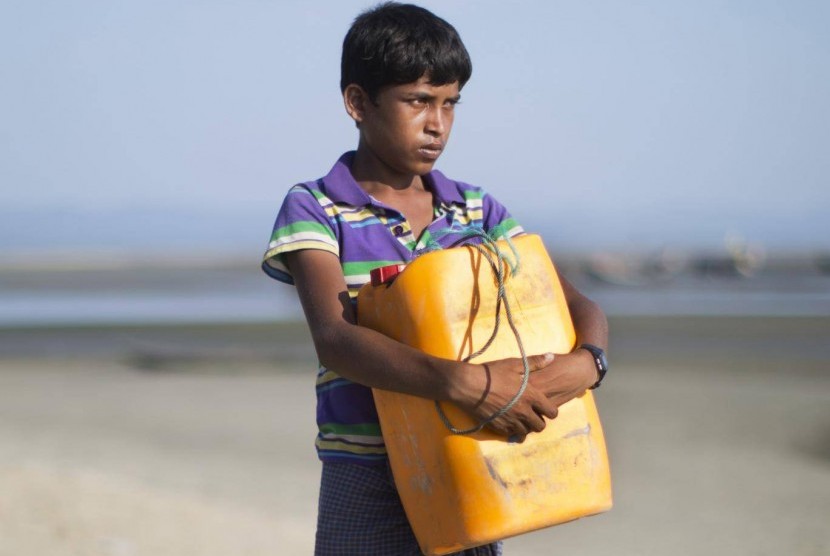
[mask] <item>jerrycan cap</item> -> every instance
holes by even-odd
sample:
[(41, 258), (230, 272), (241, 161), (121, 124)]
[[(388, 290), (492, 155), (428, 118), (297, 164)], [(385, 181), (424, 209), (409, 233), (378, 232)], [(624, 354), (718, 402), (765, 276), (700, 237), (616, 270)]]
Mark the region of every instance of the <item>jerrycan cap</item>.
[(372, 269), (370, 272), (371, 284), (374, 286), (378, 286), (390, 282), (401, 272), (405, 269), (406, 265), (404, 264), (394, 264)]

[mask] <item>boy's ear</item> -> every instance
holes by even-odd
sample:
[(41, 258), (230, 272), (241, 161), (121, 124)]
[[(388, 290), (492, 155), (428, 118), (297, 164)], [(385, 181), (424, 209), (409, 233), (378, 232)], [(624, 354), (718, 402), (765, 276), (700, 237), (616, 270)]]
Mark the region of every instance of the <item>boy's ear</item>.
[(358, 127), (365, 117), (367, 104), (370, 102), (368, 95), (359, 85), (353, 83), (347, 86), (343, 93), (344, 103), (345, 108), (350, 117), (353, 119)]

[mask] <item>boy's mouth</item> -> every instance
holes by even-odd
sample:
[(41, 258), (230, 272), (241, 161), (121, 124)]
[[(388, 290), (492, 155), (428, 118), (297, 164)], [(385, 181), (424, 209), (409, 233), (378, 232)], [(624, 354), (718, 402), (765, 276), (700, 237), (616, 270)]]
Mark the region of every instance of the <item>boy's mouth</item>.
[(443, 143), (438, 142), (425, 145), (419, 148), (419, 152), (425, 157), (429, 159), (437, 159), (440, 155), (444, 147)]

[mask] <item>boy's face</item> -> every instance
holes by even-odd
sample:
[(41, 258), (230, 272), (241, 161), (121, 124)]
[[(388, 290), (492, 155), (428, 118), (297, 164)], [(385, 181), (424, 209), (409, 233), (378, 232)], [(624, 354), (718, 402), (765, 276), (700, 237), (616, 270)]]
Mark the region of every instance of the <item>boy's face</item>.
[(357, 107), (349, 112), (359, 124), (360, 134), (360, 149), (367, 150), (366, 154), (375, 158), (390, 170), (402, 176), (424, 175), (430, 171), (445, 147), (453, 125), (455, 104), (460, 100), (458, 82), (442, 85), (430, 85), (427, 76), (423, 76), (416, 82), (385, 87), (377, 95), (376, 103), (372, 103), (365, 94)]

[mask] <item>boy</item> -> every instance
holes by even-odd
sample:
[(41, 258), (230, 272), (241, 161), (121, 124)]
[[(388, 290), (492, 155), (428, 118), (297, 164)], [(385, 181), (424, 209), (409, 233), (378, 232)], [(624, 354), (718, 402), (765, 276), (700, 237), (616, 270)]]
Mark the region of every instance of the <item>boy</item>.
[[(430, 12), (416, 6), (385, 3), (358, 16), (343, 43), (341, 87), (346, 111), (360, 130), (357, 150), (343, 155), (325, 178), (292, 187), (282, 205), (262, 268), (271, 276), (296, 286), (320, 362), (317, 384), (318, 454), (323, 463), (315, 554), (388, 555), (420, 554), (392, 481), (370, 388), (381, 388), (454, 403), (481, 421), (505, 405), (519, 389), (523, 371), (521, 359), (509, 359), (478, 365), (435, 358), (356, 324), (354, 300), (372, 267), (408, 262), (427, 250), (453, 245), (464, 228), (479, 227), (496, 236), (511, 237), (523, 232), (503, 206), (478, 188), (448, 179), (433, 169), (449, 138), (459, 93), (471, 74), (471, 60), (454, 27)], [(599, 308), (562, 279), (579, 342), (588, 346), (565, 355), (544, 354), (530, 357), (532, 375), (527, 390), (511, 410), (488, 425), (496, 432), (520, 438), (545, 428), (544, 418), (555, 418), (558, 406), (598, 384), (601, 374), (595, 358), (607, 344), (607, 321)], [(467, 555), (501, 554), (500, 543), (465, 551)]]

